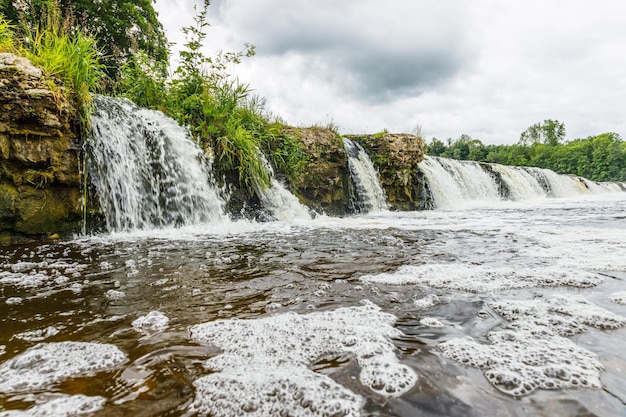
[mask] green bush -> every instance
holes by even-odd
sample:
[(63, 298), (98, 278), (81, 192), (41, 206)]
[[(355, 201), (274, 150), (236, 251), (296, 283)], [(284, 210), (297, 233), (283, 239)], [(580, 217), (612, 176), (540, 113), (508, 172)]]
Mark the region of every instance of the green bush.
[(0, 52), (8, 52), (13, 50), (15, 45), (15, 41), (13, 32), (13, 28), (1, 13), (0, 15)]

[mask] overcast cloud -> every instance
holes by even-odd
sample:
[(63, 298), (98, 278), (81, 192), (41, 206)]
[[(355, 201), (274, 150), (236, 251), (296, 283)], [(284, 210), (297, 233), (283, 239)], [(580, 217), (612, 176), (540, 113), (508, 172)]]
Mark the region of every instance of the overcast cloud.
[[(217, 0), (210, 5), (207, 51), (242, 49), (244, 43), (254, 43), (258, 55), (235, 67), (236, 74), (267, 100), (267, 109), (287, 123), (298, 126), (334, 123), (342, 133), (372, 133), (386, 129), (393, 132), (413, 132), (418, 124), (426, 138), (456, 138), (465, 133), (486, 143), (514, 143), (526, 127), (549, 118), (565, 122), (568, 140), (611, 131), (626, 137), (626, 122), (623, 102), (626, 97), (626, 3), (609, 0), (392, 0), (388, 1), (354, 0)], [(192, 23), (193, 0), (157, 0), (156, 7), (170, 39), (180, 45), (184, 42), (179, 28)]]

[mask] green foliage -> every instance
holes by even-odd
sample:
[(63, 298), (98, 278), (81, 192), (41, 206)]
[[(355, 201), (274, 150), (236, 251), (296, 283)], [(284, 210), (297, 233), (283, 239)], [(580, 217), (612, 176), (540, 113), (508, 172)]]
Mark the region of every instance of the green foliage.
[(0, 11), (13, 25), (19, 25), (22, 33), (35, 32), (40, 23), (40, 18), (53, 4), (61, 12), (60, 20), (64, 21), (67, 35), (74, 36), (80, 32), (95, 40), (98, 50), (102, 51), (101, 62), (105, 65), (107, 75), (114, 80), (118, 77), (120, 68), (141, 50), (152, 61), (167, 64), (168, 56), (168, 45), (162, 26), (152, 5), (153, 0), (18, 0), (0, 0)]
[(118, 93), (145, 107), (160, 109), (189, 128), (201, 147), (209, 154), (213, 154), (217, 162), (215, 169), (218, 178), (235, 174), (239, 183), (251, 193), (256, 189), (270, 186), (270, 173), (261, 153), (265, 154), (273, 165), (289, 176), (301, 170), (305, 160), (304, 153), (294, 138), (281, 134), (279, 127), (270, 124), (264, 112), (264, 103), (252, 91), (249, 86), (232, 77), (227, 70), (234, 64), (240, 63), (243, 58), (254, 55), (254, 47), (246, 44), (244, 50), (237, 52), (222, 52), (209, 57), (202, 52), (203, 43), (206, 38), (208, 0), (201, 9), (197, 9), (193, 25), (182, 28), (186, 38), (185, 48), (180, 54), (180, 63), (174, 70), (172, 76), (168, 77), (160, 66), (140, 55), (136, 56), (123, 67), (116, 88)]
[(553, 146), (564, 141), (565, 135), (565, 124), (557, 120), (547, 119), (544, 122), (535, 124), (526, 129), (520, 136), (519, 144), (524, 145), (531, 145), (535, 143), (543, 144)]
[(57, 8), (53, 7), (44, 13), (34, 32), (27, 32), (28, 43), (24, 42), (23, 53), (32, 62), (41, 68), (54, 88), (54, 80), (60, 80), (66, 91), (65, 96), (67, 100), (78, 112), (83, 128), (88, 128), (91, 99), (90, 93), (98, 90), (104, 77), (104, 69), (99, 60), (99, 54), (94, 39), (79, 32), (73, 35), (69, 34), (61, 23)]
[(5, 52), (12, 51), (15, 46), (15, 41), (13, 31), (14, 28), (12, 27), (2, 14), (0, 14), (0, 52)]
[(604, 133), (596, 136), (565, 142), (551, 140), (546, 143), (542, 141), (533, 141), (528, 144), (500, 145), (483, 145), (480, 141), (472, 139), (465, 135), (456, 140), (448, 139), (447, 145), (434, 137), (427, 146), (427, 151), (429, 155), (496, 163), (507, 165), (526, 166), (533, 166), (550, 169), (558, 173), (578, 175), (596, 181), (626, 181), (626, 144), (617, 133)]

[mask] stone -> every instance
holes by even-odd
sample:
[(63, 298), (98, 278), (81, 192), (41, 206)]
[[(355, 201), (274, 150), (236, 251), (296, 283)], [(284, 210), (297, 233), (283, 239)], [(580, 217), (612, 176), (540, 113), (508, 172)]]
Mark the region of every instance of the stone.
[(9, 235), (18, 239), (29, 238), (45, 238), (51, 235), (69, 236), (82, 228), (82, 208), (81, 177), (78, 163), (80, 148), (75, 146), (77, 139), (71, 128), (75, 115), (64, 101), (58, 100), (59, 90), (52, 91), (41, 70), (24, 58), (8, 53), (0, 53), (0, 146), (0, 234), (4, 243)]

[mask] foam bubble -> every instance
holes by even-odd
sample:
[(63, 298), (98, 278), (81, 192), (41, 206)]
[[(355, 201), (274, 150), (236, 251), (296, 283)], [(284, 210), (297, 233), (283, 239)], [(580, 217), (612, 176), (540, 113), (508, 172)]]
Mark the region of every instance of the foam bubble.
[(433, 317), (425, 317), (420, 320), (420, 324), (427, 327), (440, 328), (445, 327), (445, 324), (441, 321), (440, 320)]
[(618, 292), (611, 294), (608, 299), (614, 303), (619, 304), (626, 305), (626, 291), (620, 291), (622, 292)]
[(127, 361), (127, 356), (114, 345), (106, 344), (82, 342), (60, 342), (56, 343), (42, 343), (31, 348), (0, 365), (0, 392), (8, 393), (33, 391), (48, 387), (67, 378), (88, 375), (115, 367)]
[(487, 334), (490, 345), (478, 343), (470, 338), (453, 339), (443, 343), (438, 346), (444, 356), (460, 362), (465, 365), (480, 368), (489, 382), (501, 391), (514, 396), (527, 395), (537, 389), (594, 388), (601, 389), (600, 373), (604, 368), (595, 354), (552, 332), (549, 328), (527, 324), (523, 330), (494, 332)]
[(9, 305), (15, 305), (22, 304), (23, 300), (23, 298), (19, 297), (10, 297), (6, 299), (6, 304)]
[(310, 416), (357, 416), (365, 400), (346, 389), (327, 376), (288, 368), (268, 369), (263, 367), (226, 371), (199, 378), (194, 384), (196, 388), (196, 398), (189, 408), (191, 412), (203, 415), (210, 415), (216, 417), (228, 417), (240, 415), (254, 416), (287, 415)]
[(106, 296), (107, 299), (112, 301), (119, 300), (125, 297), (126, 296), (125, 292), (111, 289), (107, 291)]
[(363, 400), (349, 390), (338, 385), (326, 376), (314, 372), (308, 368), (322, 358), (348, 354), (354, 355), (361, 368), (360, 379), (363, 384), (378, 394), (389, 397), (397, 397), (409, 390), (418, 378), (409, 367), (399, 363), (390, 339), (402, 335), (400, 331), (391, 326), (396, 322), (395, 316), (380, 311), (380, 307), (366, 301), (363, 306), (340, 308), (333, 311), (312, 313), (304, 315), (289, 313), (253, 320), (221, 320), (193, 326), (190, 331), (192, 338), (200, 343), (216, 345), (224, 350), (223, 354), (207, 360), (206, 366), (215, 372), (196, 381), (197, 395), (192, 408), (216, 416), (236, 415), (247, 409), (251, 416), (275, 415), (279, 407), (290, 406), (286, 411), (292, 414), (305, 416), (358, 415)]
[(435, 294), (430, 294), (425, 297), (418, 299), (414, 300), (414, 304), (417, 308), (421, 308), (424, 309), (429, 308), (441, 303), (441, 301), (439, 297)]
[(0, 417), (70, 417), (91, 414), (102, 409), (107, 400), (101, 396), (93, 397), (82, 395), (76, 395), (72, 396), (64, 395), (58, 395), (52, 399), (43, 403), (39, 403), (25, 411), (17, 410), (11, 410), (0, 413)]
[(132, 322), (132, 326), (138, 331), (147, 332), (153, 332), (165, 330), (168, 327), (170, 319), (162, 313), (158, 311), (151, 311), (146, 315), (138, 318)]
[(361, 276), (361, 281), (397, 285), (419, 284), (442, 289), (460, 290), (477, 293), (490, 292), (511, 289), (542, 287), (569, 286), (581, 288), (586, 288), (595, 286), (602, 282), (602, 278), (596, 274), (578, 270), (558, 267), (526, 268), (499, 267), (484, 265), (462, 264), (428, 264), (416, 266), (404, 265), (395, 272)]
[(23, 332), (15, 335), (14, 337), (20, 339), (31, 342), (37, 342), (41, 341), (58, 334), (59, 333), (59, 329), (53, 326), (49, 326), (44, 329), (38, 329), (33, 331)]
[(500, 314), (507, 320), (522, 325), (529, 321), (537, 325), (545, 326), (550, 328), (562, 336), (569, 336), (586, 331), (586, 325), (601, 329), (614, 329), (626, 325), (626, 319), (598, 306), (590, 303), (580, 296), (555, 296), (549, 299), (527, 300), (506, 300), (490, 303), (490, 307)]

